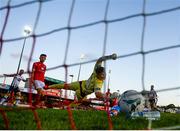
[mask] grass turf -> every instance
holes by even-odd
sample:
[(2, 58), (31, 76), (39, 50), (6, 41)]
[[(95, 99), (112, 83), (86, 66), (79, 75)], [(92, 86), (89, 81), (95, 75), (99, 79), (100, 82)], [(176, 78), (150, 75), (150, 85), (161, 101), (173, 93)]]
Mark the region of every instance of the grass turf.
[[(82, 110), (72, 110), (73, 119), (75, 123), (76, 129), (85, 130), (107, 130), (109, 129), (107, 113), (104, 111)], [(36, 110), (40, 119), (41, 123), (41, 129), (46, 130), (70, 130), (71, 126), (68, 115), (68, 111), (66, 110), (58, 110), (52, 109), (48, 108), (50, 109), (38, 109)], [(28, 109), (24, 110), (18, 110), (18, 108), (13, 107), (11, 111), (6, 111), (6, 115), (8, 119), (9, 123), (9, 128), (7, 129), (18, 130), (36, 130), (37, 126), (32, 110)], [(143, 129), (147, 129), (148, 125), (148, 121), (144, 118), (132, 119), (128, 119), (124, 113), (121, 113), (117, 116), (111, 117), (113, 128), (115, 130), (132, 129), (130, 130), (137, 129), (135, 130)], [(160, 120), (152, 121), (152, 128), (154, 129), (163, 127), (167, 127), (180, 125), (180, 114), (161, 113), (161, 117)], [(0, 128), (1, 130), (6, 129), (2, 115), (1, 114), (0, 121)], [(3, 107), (0, 109), (9, 109)]]

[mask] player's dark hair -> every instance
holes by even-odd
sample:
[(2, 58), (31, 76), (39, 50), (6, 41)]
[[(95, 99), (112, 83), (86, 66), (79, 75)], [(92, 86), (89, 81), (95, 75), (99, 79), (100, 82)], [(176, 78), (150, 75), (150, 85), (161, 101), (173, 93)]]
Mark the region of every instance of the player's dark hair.
[(105, 68), (100, 66), (98, 66), (95, 71), (96, 71), (97, 74), (104, 72), (105, 72)]
[(22, 70), (21, 68), (19, 72), (23, 71), (24, 72), (23, 68)]
[(48, 55), (44, 54), (39, 55), (41, 56), (45, 56), (46, 57)]

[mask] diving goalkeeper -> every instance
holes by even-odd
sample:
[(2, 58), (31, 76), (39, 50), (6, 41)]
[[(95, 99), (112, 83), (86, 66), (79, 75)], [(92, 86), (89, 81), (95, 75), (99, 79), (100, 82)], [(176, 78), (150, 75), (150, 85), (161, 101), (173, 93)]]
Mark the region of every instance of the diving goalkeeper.
[[(94, 68), (93, 72), (88, 80), (85, 80), (73, 82), (68, 84), (67, 86), (68, 88), (66, 89), (74, 90), (76, 93), (76, 97), (77, 95), (78, 100), (82, 100), (82, 99), (86, 98), (86, 96), (94, 92), (95, 92), (96, 97), (100, 99), (103, 98), (105, 98), (106, 95), (102, 93), (101, 94), (101, 89), (103, 85), (104, 79), (105, 81), (106, 75), (105, 68), (101, 66), (103, 61), (111, 59), (116, 60), (117, 56), (116, 54), (111, 54), (113, 55), (104, 56), (100, 57), (97, 61)], [(55, 85), (51, 85), (47, 88), (61, 89), (65, 87), (64, 84), (53, 84)]]

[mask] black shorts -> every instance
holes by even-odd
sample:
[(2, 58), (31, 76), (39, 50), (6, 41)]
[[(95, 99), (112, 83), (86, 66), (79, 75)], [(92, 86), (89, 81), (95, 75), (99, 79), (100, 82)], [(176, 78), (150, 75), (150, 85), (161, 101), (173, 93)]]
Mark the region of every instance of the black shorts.
[(14, 91), (12, 92), (16, 93), (21, 91), (20, 90), (19, 87), (10, 86), (9, 91), (10, 92)]
[(150, 104), (151, 103), (155, 103), (155, 99), (149, 99)]

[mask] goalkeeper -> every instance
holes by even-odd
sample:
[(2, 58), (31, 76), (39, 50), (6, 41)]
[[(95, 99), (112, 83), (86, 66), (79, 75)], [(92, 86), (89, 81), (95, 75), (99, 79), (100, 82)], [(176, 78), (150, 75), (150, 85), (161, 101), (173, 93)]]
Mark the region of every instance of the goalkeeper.
[[(78, 99), (79, 100), (83, 100), (81, 99), (86, 98), (86, 96), (94, 92), (95, 92), (96, 97), (100, 99), (105, 98), (106, 95), (102, 93), (101, 94), (101, 89), (103, 85), (104, 79), (105, 81), (106, 75), (105, 69), (106, 68), (102, 67), (102, 62), (106, 60), (111, 59), (115, 60), (117, 57), (116, 53), (111, 55), (105, 56), (100, 57), (97, 61), (94, 68), (93, 72), (88, 80), (77, 81), (75, 82), (70, 83), (67, 85), (68, 89), (76, 91), (76, 95)], [(64, 88), (64, 84), (53, 84), (55, 85), (51, 85), (47, 88), (51, 88), (60, 89)]]

